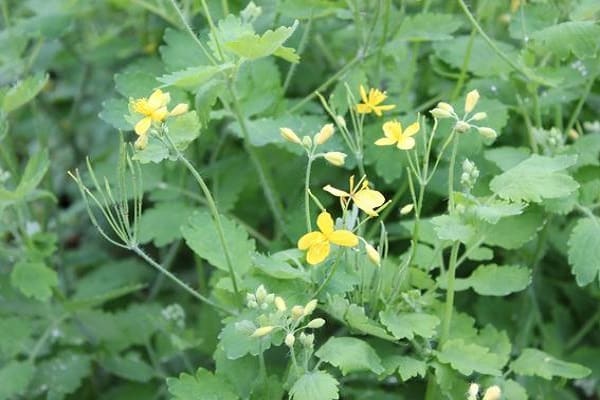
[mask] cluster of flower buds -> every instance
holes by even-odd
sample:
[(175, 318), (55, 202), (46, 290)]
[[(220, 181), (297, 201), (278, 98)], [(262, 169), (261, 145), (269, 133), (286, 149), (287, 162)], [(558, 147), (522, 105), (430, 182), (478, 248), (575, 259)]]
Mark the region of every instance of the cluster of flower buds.
[(173, 323), (176, 326), (182, 330), (185, 326), (185, 312), (181, 305), (174, 303), (164, 308), (161, 312), (162, 316), (168, 321)]
[(544, 154), (551, 155), (555, 154), (564, 148), (566, 139), (563, 135), (560, 130), (555, 127), (553, 127), (549, 130), (538, 128), (534, 128), (533, 132), (535, 140), (542, 148)]
[[(288, 142), (300, 145), (306, 150), (308, 154), (311, 154), (315, 147), (327, 142), (335, 133), (335, 128), (333, 124), (329, 123), (323, 126), (313, 137), (307, 136), (302, 137), (302, 139), (291, 129), (286, 127), (280, 128), (280, 132), (283, 138)], [(337, 166), (343, 166), (347, 155), (343, 152), (331, 151), (317, 155), (323, 158), (332, 165)], [(337, 124), (341, 124), (339, 119), (343, 120), (343, 117), (338, 117)]]
[(475, 184), (480, 173), (478, 169), (474, 163), (468, 159), (465, 159), (462, 164), (462, 172), (460, 182), (464, 188), (468, 193), (472, 189)]
[(464, 107), (464, 115), (460, 119), (451, 105), (445, 102), (440, 102), (430, 112), (435, 118), (440, 119), (452, 118), (456, 121), (455, 130), (460, 133), (464, 133), (473, 128), (477, 130), (478, 132), (484, 139), (492, 141), (496, 139), (497, 135), (496, 131), (492, 128), (479, 126), (472, 123), (487, 119), (487, 113), (483, 112), (477, 112), (470, 116), (471, 112), (475, 109), (480, 97), (478, 90), (473, 90), (467, 94)]
[[(494, 385), (489, 387), (488, 387), (486, 391), (484, 392), (482, 400), (501, 400), (501, 391), (500, 386)], [(479, 395), (480, 386), (476, 383), (471, 383), (468, 390), (467, 395), (467, 400), (477, 400)]]
[(268, 293), (262, 284), (256, 289), (255, 293), (247, 293), (246, 298), (248, 308), (257, 308), (265, 310), (274, 302), (275, 296), (273, 293)]

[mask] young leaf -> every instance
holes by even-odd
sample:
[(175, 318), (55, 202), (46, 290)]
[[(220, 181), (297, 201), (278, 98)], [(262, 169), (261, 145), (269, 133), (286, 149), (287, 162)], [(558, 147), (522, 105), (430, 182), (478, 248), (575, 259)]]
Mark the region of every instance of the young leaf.
[(503, 198), (517, 202), (522, 201), (540, 202), (544, 199), (558, 198), (567, 196), (579, 187), (578, 183), (570, 176), (564, 170), (576, 163), (577, 156), (558, 156), (553, 158), (534, 154), (529, 158), (500, 175), (494, 177), (490, 183), (491, 190)]
[(42, 262), (35, 262), (21, 261), (15, 265), (11, 273), (11, 283), (14, 287), (19, 289), (22, 293), (28, 297), (32, 297), (45, 302), (52, 296), (52, 288), (58, 286), (58, 278), (56, 272), (48, 267)]
[(351, 372), (360, 371), (371, 371), (376, 374), (380, 374), (385, 370), (378, 355), (372, 347), (365, 341), (351, 337), (332, 337), (324, 344), (323, 344), (315, 354), (318, 358), (335, 366), (341, 370), (344, 376)]
[(186, 68), (172, 73), (161, 76), (157, 80), (169, 86), (174, 86), (190, 90), (196, 90), (201, 85), (208, 81), (213, 77), (218, 74), (234, 67), (233, 63), (226, 63), (218, 66), (206, 65)]
[(397, 313), (390, 309), (380, 313), (380, 317), (381, 321), (396, 338), (399, 339), (407, 338), (411, 340), (417, 335), (426, 338), (432, 337), (435, 333), (435, 329), (439, 325), (440, 321), (438, 317), (433, 315), (422, 313)]
[(286, 48), (282, 52), (280, 49), (283, 44), (294, 32), (298, 25), (298, 20), (290, 27), (279, 27), (274, 31), (268, 30), (261, 36), (254, 33), (249, 33), (239, 37), (234, 40), (228, 41), (224, 43), (225, 47), (237, 55), (252, 60), (268, 56), (273, 54), (279, 50), (278, 55), (284, 55), (289, 61), (297, 63), (299, 60), (299, 56), (294, 57), (293, 49)]
[[(181, 227), (181, 231), (185, 240), (187, 245), (199, 256), (221, 270), (228, 271), (228, 267), (219, 237), (215, 223), (211, 215), (205, 210), (197, 212), (191, 216), (187, 224)], [(220, 216), (228, 249), (234, 262), (234, 267), (237, 273), (242, 275), (250, 268), (255, 249), (255, 241), (249, 238), (245, 230), (229, 219), (224, 216)]]
[(465, 243), (469, 242), (475, 233), (475, 231), (473, 227), (464, 223), (458, 215), (442, 215), (432, 218), (432, 221), (435, 231), (439, 239), (443, 240), (458, 241)]
[(589, 375), (591, 371), (587, 368), (578, 364), (562, 361), (557, 359), (542, 351), (532, 348), (528, 348), (523, 350), (520, 356), (510, 364), (511, 369), (518, 375), (537, 376), (550, 380), (552, 377), (557, 376), (569, 379), (580, 379)]
[(328, 373), (323, 371), (313, 371), (303, 374), (294, 384), (290, 390), (290, 395), (293, 400), (328, 400), (339, 399), (338, 390), (339, 382)]
[(481, 265), (472, 273), (470, 277), (463, 280), (467, 284), (477, 293), (481, 295), (498, 296), (505, 296), (509, 294), (523, 290), (531, 283), (531, 270), (515, 265), (499, 266), (495, 264), (489, 264), (487, 265)]
[(599, 278), (600, 270), (600, 222), (598, 218), (582, 218), (578, 221), (569, 238), (568, 245), (568, 251), (569, 263), (571, 264), (573, 273), (579, 286), (584, 286)]
[(6, 113), (13, 111), (30, 101), (42, 90), (48, 81), (49, 77), (46, 73), (39, 73), (20, 81), (8, 90), (3, 97), (0, 97), (1, 103), (1, 109)]
[(503, 363), (501, 359), (496, 355), (490, 352), (488, 348), (480, 346), (476, 344), (467, 344), (461, 339), (448, 340), (443, 346), (442, 349), (437, 355), (438, 360), (443, 363), (449, 363), (454, 369), (467, 376), (476, 371), (480, 373), (497, 376), (501, 375), (501, 370)]
[(208, 399), (231, 400), (237, 400), (238, 397), (230, 386), (226, 381), (219, 377), (200, 367), (194, 375), (183, 373), (179, 375), (179, 378), (167, 378), (166, 382), (168, 387), (169, 392), (173, 395), (172, 400), (193, 400)]

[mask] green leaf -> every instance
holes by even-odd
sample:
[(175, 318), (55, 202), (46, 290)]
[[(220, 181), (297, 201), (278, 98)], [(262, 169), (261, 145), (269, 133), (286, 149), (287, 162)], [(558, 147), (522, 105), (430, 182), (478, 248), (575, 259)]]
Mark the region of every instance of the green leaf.
[(470, 277), (463, 280), (469, 286), (477, 293), (481, 295), (496, 296), (505, 296), (509, 294), (523, 290), (531, 283), (531, 272), (528, 268), (524, 268), (517, 265), (513, 265), (499, 266), (495, 264), (490, 264), (486, 265), (481, 265), (472, 273)]
[(270, 347), (270, 342), (258, 340), (250, 336), (256, 327), (249, 320), (229, 321), (223, 328), (219, 335), (219, 349), (224, 352), (227, 358), (231, 360), (238, 359), (248, 354), (256, 356)]
[(18, 398), (18, 395), (22, 395), (26, 389), (33, 376), (34, 370), (34, 365), (29, 361), (20, 361), (12, 360), (3, 366), (0, 370), (0, 382), (3, 382), (0, 386), (0, 400), (8, 400)]
[(49, 168), (48, 150), (44, 150), (38, 152), (29, 159), (26, 166), (18, 186), (15, 191), (16, 195), (20, 198), (26, 198), (40, 183)]
[(559, 156), (552, 158), (535, 154), (524, 161), (500, 175), (494, 177), (490, 183), (491, 190), (503, 198), (518, 202), (525, 201), (540, 202), (544, 199), (558, 198), (567, 196), (579, 187), (578, 183), (570, 176), (562, 171), (576, 163), (577, 156)]
[(310, 283), (310, 279), (305, 272), (297, 268), (292, 267), (291, 265), (283, 260), (276, 258), (276, 255), (268, 256), (260, 254), (256, 254), (253, 261), (255, 267), (263, 273), (272, 277), (283, 280), (296, 279), (301, 279)]
[(102, 367), (113, 374), (131, 381), (142, 382), (147, 382), (153, 378), (156, 375), (154, 369), (144, 361), (137, 355), (133, 354), (127, 357), (123, 357), (114, 355), (108, 358), (101, 360)]
[(419, 376), (423, 378), (426, 376), (427, 368), (427, 363), (421, 360), (406, 356), (400, 356), (397, 361), (398, 365), (398, 372), (402, 380), (406, 381), (412, 378)]
[[(298, 25), (298, 21), (295, 21), (292, 27), (280, 27), (275, 30), (268, 30), (261, 36), (254, 33), (248, 33), (239, 37), (234, 40), (227, 41), (223, 44), (227, 49), (239, 56), (252, 60), (268, 56), (273, 54), (280, 49), (284, 42), (293, 34)], [(292, 62), (299, 62), (299, 56), (293, 57), (293, 50), (286, 48), (282, 53), (288, 59), (292, 59)], [(281, 49), (279, 55), (282, 55)]]
[[(199, 256), (207, 261), (214, 266), (224, 271), (228, 271), (228, 267), (219, 237), (216, 225), (210, 213), (206, 209), (195, 213), (191, 216), (187, 224), (180, 228), (187, 245)], [(233, 262), (233, 267), (238, 274), (242, 275), (250, 268), (255, 250), (255, 244), (254, 240), (249, 238), (247, 233), (243, 228), (224, 216), (220, 216), (224, 233), (225, 240)]]
[(218, 66), (208, 65), (190, 67), (168, 74), (162, 76), (156, 79), (168, 86), (174, 86), (190, 90), (196, 90), (198, 87), (206, 82), (216, 75), (231, 69), (235, 66), (231, 63), (226, 63)]
[(214, 399), (225, 400), (235, 400), (239, 398), (235, 393), (232, 387), (223, 379), (200, 367), (194, 375), (183, 373), (179, 375), (179, 378), (167, 378), (166, 382), (168, 387), (168, 391), (172, 396), (171, 400), (210, 400)]
[(5, 358), (9, 359), (19, 354), (29, 350), (28, 346), (33, 329), (30, 320), (16, 316), (3, 316), (0, 319), (0, 358)]
[(48, 81), (49, 77), (46, 73), (39, 73), (18, 82), (5, 93), (3, 97), (0, 97), (2, 107), (0, 108), (6, 113), (11, 112), (32, 100), (44, 87)]
[(147, 243), (153, 240), (154, 246), (161, 247), (166, 245), (181, 237), (181, 228), (187, 221), (194, 210), (194, 208), (186, 204), (179, 201), (169, 201), (155, 204), (153, 207), (144, 211), (140, 220), (139, 232), (140, 231), (139, 237), (140, 243)]
[(484, 153), (484, 157), (488, 160), (494, 163), (503, 171), (505, 171), (517, 165), (528, 158), (531, 152), (528, 148), (518, 147), (520, 148), (512, 147), (497, 147), (497, 148), (486, 150)]
[(83, 379), (91, 373), (91, 364), (89, 356), (68, 351), (36, 365), (36, 373), (32, 385), (41, 391), (47, 390), (47, 400), (59, 400), (65, 398), (66, 395), (75, 392), (79, 387)]
[(522, 213), (524, 205), (520, 203), (512, 203), (496, 200), (490, 200), (481, 204), (477, 204), (472, 207), (473, 213), (480, 219), (491, 224), (496, 224), (501, 218), (518, 215)]
[(420, 13), (403, 18), (397, 33), (397, 39), (386, 45), (390, 46), (393, 44), (398, 45), (397, 41), (428, 41), (447, 40), (452, 39), (452, 34), (462, 26), (462, 21), (451, 14), (429, 13)]
[(432, 218), (431, 222), (434, 224), (434, 229), (439, 239), (443, 240), (458, 241), (465, 243), (469, 242), (475, 233), (475, 231), (473, 227), (464, 223), (458, 215), (443, 215)]
[(318, 358), (335, 366), (341, 370), (344, 376), (351, 372), (360, 371), (371, 371), (376, 374), (380, 374), (385, 370), (378, 355), (372, 347), (365, 341), (351, 337), (332, 337), (324, 344), (319, 349), (315, 354)]
[(165, 30), (164, 39), (165, 45), (160, 46), (159, 51), (163, 61), (169, 71), (176, 71), (184, 69), (194, 65), (204, 65), (208, 64), (209, 60), (191, 36), (186, 32), (179, 31), (169, 28)]
[(448, 340), (443, 346), (442, 349), (437, 355), (439, 362), (450, 364), (452, 368), (458, 371), (465, 376), (469, 376), (474, 372), (478, 372), (484, 374), (497, 376), (501, 375), (501, 369), (503, 365), (502, 360), (496, 355), (490, 352), (488, 348), (475, 344), (467, 344), (461, 339)]
[(42, 262), (34, 262), (22, 261), (17, 263), (11, 273), (11, 284), (25, 295), (45, 302), (52, 296), (52, 288), (58, 286), (58, 278), (56, 272), (48, 267)]
[(128, 131), (132, 129), (131, 123), (126, 120), (124, 116), (129, 112), (128, 105), (128, 100), (120, 98), (118, 99), (113, 98), (102, 102), (102, 110), (99, 114), (100, 118), (118, 130)]
[(578, 364), (561, 361), (544, 352), (537, 349), (529, 348), (523, 350), (520, 356), (512, 363), (510, 367), (516, 374), (530, 376), (538, 376), (549, 380), (556, 376), (571, 379), (580, 379), (589, 375), (591, 371), (587, 368)]
[(313, 371), (303, 374), (294, 384), (290, 390), (290, 395), (293, 400), (328, 400), (339, 399), (338, 390), (339, 382), (328, 373), (323, 371)]
[(569, 263), (571, 264), (573, 273), (579, 286), (584, 286), (599, 278), (600, 270), (600, 222), (598, 217), (592, 218), (580, 218), (572, 231), (568, 241), (568, 251)]
[(426, 338), (431, 338), (435, 333), (435, 328), (439, 325), (440, 321), (438, 317), (433, 315), (422, 313), (405, 313), (399, 314), (390, 309), (380, 313), (380, 317), (381, 321), (396, 338), (399, 339), (407, 338), (411, 340), (417, 335)]
[(553, 53), (561, 58), (568, 57), (572, 52), (578, 59), (591, 58), (597, 55), (600, 44), (597, 39), (600, 35), (600, 27), (595, 21), (569, 21), (553, 25), (532, 33), (528, 44), (540, 54), (544, 54)]
[(515, 216), (503, 218), (494, 225), (489, 226), (485, 238), (485, 243), (489, 245), (499, 246), (508, 249), (515, 249), (530, 241), (536, 234), (538, 230), (542, 227), (545, 220), (545, 215), (539, 207), (535, 207), (529, 206), (523, 214)]
[(77, 281), (75, 292), (71, 299), (76, 300), (102, 298), (107, 294), (117, 290), (133, 286), (149, 280), (152, 274), (146, 265), (135, 259), (124, 259), (126, 260), (112, 261), (94, 268)]

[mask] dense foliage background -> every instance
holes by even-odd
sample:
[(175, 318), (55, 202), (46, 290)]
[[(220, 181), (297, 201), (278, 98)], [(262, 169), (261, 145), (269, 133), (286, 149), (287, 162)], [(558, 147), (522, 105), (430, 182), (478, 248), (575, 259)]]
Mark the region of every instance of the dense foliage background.
[[(265, 0), (259, 1), (203, 0), (2, 0), (0, 47), (0, 399), (280, 399), (367, 399), (466, 398), (470, 381), (485, 387), (499, 385), (505, 399), (596, 399), (600, 397), (600, 221), (600, 92), (599, 88), (600, 4), (597, 0), (470, 1), (332, 0)], [(334, 122), (314, 92), (318, 91), (336, 115), (344, 116), (350, 129), (353, 106), (360, 101), (359, 86), (383, 89), (394, 108), (383, 117), (363, 116), (359, 149), (349, 149), (338, 132), (322, 148), (349, 154), (341, 168), (316, 159), (312, 166), (311, 191), (335, 217), (341, 216), (337, 200), (320, 189), (327, 184), (346, 189), (349, 176), (367, 174), (370, 184), (391, 201), (376, 220), (369, 220), (358, 232), (384, 256), (381, 267), (374, 266), (364, 250), (343, 254), (339, 268), (334, 256), (318, 267), (309, 266), (295, 244), (306, 231), (305, 207), (306, 157), (301, 145), (287, 142), (279, 133), (282, 126), (312, 137), (324, 124)], [(138, 225), (139, 254), (106, 242), (87, 215), (87, 203), (67, 171), (81, 170), (83, 182), (94, 188), (85, 161), (88, 156), (101, 185), (118, 188), (121, 141), (136, 141), (129, 101), (149, 96), (158, 86), (171, 93), (172, 103), (189, 103), (191, 111), (166, 123), (178, 147), (205, 179), (221, 214), (243, 301), (236, 295), (205, 195), (177, 153), (152, 141), (144, 151), (126, 148), (143, 172), (143, 212)], [(406, 126), (423, 116), (420, 136), (432, 130), (431, 110), (442, 100), (462, 114), (466, 93), (476, 89), (481, 95), (476, 110), (488, 113), (483, 125), (499, 134), (495, 141), (482, 138), (475, 128), (461, 135), (454, 159), (443, 144), (454, 124), (441, 118), (431, 158), (442, 157), (415, 214), (400, 215), (399, 208), (412, 202), (407, 157), (398, 148), (374, 146), (385, 121), (397, 118)], [(319, 300), (314, 315), (327, 323), (289, 344), (282, 332), (253, 337), (263, 312), (274, 307), (271, 292), (285, 300), (287, 308)], [(454, 313), (447, 340), (439, 340), (447, 298), (447, 265), (459, 250)], [(202, 302), (147, 263), (140, 254), (147, 254), (220, 308)], [(478, 174), (466, 184), (460, 182), (466, 157), (478, 167)], [(449, 197), (473, 214), (446, 212)], [(111, 238), (110, 228), (92, 201), (90, 208)], [(448, 191), (449, 166), (456, 168), (454, 190)], [(296, 346), (301, 366), (290, 360), (290, 348)], [(311, 215), (313, 226), (319, 210), (313, 205)]]

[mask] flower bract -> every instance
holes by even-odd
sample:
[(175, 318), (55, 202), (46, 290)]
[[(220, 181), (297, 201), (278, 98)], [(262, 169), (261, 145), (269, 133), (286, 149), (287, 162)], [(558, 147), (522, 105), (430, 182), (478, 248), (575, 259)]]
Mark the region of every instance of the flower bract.
[(317, 225), (320, 230), (310, 232), (302, 236), (299, 240), (297, 245), (300, 250), (307, 250), (306, 259), (309, 264), (314, 265), (318, 264), (326, 259), (330, 252), (331, 244), (347, 247), (355, 247), (358, 243), (358, 237), (348, 230), (334, 230), (334, 222), (331, 216), (328, 212), (324, 211), (319, 214), (317, 221)]

